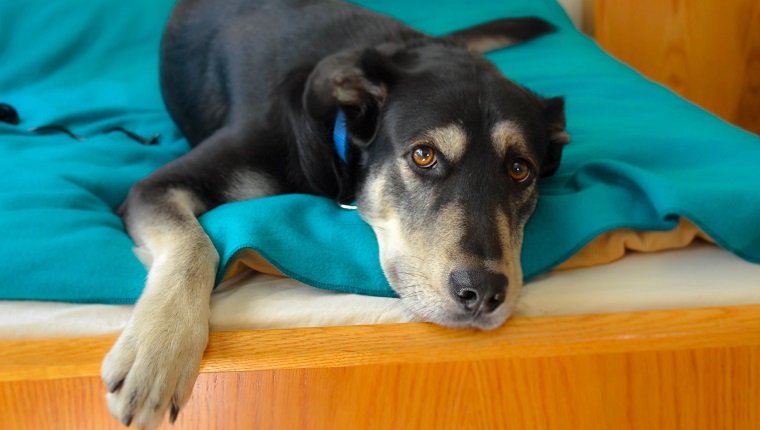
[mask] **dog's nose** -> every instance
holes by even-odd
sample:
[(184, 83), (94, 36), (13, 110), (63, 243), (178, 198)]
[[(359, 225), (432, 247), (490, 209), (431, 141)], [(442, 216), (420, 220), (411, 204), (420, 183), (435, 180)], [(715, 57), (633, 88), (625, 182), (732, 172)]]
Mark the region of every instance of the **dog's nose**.
[(457, 302), (467, 311), (474, 313), (480, 312), (484, 313), (488, 313), (492, 312), (496, 309), (505, 301), (508, 284), (508, 279), (503, 274), (482, 270), (458, 270), (451, 273), (449, 279), (449, 288), (452, 295)]

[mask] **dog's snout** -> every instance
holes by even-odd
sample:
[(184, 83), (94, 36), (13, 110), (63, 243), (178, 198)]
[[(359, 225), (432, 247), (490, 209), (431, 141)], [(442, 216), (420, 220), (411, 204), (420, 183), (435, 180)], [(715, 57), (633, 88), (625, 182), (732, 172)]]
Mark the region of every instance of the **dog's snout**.
[(474, 313), (488, 313), (492, 312), (496, 309), (505, 301), (508, 281), (505, 275), (483, 270), (458, 270), (451, 273), (449, 277), (449, 287), (451, 294), (464, 310)]

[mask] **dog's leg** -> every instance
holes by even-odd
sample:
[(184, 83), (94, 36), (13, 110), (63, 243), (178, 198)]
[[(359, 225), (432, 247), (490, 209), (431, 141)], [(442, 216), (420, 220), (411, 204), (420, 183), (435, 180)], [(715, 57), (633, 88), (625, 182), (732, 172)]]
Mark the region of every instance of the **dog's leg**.
[(148, 203), (128, 215), (131, 232), (136, 241), (150, 253), (152, 261), (145, 288), (125, 329), (103, 362), (102, 375), (108, 389), (107, 400), (109, 411), (127, 427), (134, 420), (138, 427), (156, 428), (170, 404), (172, 418), (189, 397), (208, 338), (209, 301), (219, 258), (209, 238), (202, 230), (195, 217), (199, 203), (192, 192), (175, 188), (155, 190), (153, 198), (162, 200)]
[[(252, 198), (272, 194), (277, 187), (272, 178), (264, 174), (255, 174), (240, 164), (240, 155), (228, 150), (232, 145), (207, 141), (200, 147), (157, 171), (134, 187), (124, 207), (124, 218), (127, 229), (137, 244), (149, 252), (152, 262), (145, 288), (125, 329), (103, 362), (102, 377), (108, 389), (107, 402), (111, 414), (128, 427), (132, 422), (139, 428), (153, 428), (160, 424), (168, 408), (172, 423), (189, 397), (197, 375), (202, 354), (207, 344), (210, 296), (214, 284), (219, 258), (211, 241), (195, 218), (218, 203), (243, 198)], [(223, 171), (234, 178), (219, 178)], [(247, 186), (245, 194), (240, 191), (241, 183)]]

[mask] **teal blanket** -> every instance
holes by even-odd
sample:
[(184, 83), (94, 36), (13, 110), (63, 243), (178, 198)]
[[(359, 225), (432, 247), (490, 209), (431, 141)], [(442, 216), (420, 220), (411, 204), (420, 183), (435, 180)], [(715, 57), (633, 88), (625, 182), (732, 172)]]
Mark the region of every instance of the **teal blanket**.
[[(163, 108), (157, 81), (159, 37), (173, 2), (166, 0), (29, 0), (0, 2), (0, 101), (17, 107), (23, 121), (19, 126), (0, 124), (0, 298), (131, 304), (139, 296), (147, 272), (131, 251), (133, 245), (113, 210), (124, 199), (131, 185), (161, 165), (189, 150)], [(538, 208), (527, 228), (523, 256), (524, 273), (530, 278), (555, 267), (600, 233), (623, 227), (650, 230), (673, 229), (679, 216), (689, 218), (725, 248), (752, 262), (760, 261), (760, 139), (727, 124), (647, 80), (603, 53), (593, 42), (577, 32), (554, 0), (464, 0), (382, 1), (361, 0), (368, 7), (392, 15), (426, 32), (440, 34), (500, 17), (538, 15), (556, 24), (560, 31), (535, 41), (488, 55), (507, 75), (544, 96), (566, 96), (568, 129), (572, 137), (558, 174), (545, 182)], [(224, 205), (203, 216), (201, 221), (221, 254), (223, 267), (239, 248), (253, 248), (287, 275), (321, 288), (375, 295), (393, 295), (379, 268), (377, 246), (370, 228), (353, 212), (338, 209), (333, 202), (313, 196), (288, 195)], [(61, 134), (37, 135), (25, 129), (51, 123), (62, 124), (88, 139), (80, 142)], [(100, 134), (119, 125), (146, 137), (161, 133), (160, 145), (145, 147), (119, 133)]]

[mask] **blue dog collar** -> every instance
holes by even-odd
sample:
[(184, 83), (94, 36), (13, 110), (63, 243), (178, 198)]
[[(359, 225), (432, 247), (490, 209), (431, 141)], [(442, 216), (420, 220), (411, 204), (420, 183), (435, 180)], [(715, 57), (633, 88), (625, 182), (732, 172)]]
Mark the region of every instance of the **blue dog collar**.
[(347, 134), (345, 120), (345, 115), (340, 109), (337, 115), (334, 129), (333, 134), (334, 143), (336, 148), (337, 153), (344, 163), (348, 163), (347, 154)]
[[(344, 163), (348, 164), (347, 151), (348, 147), (346, 126), (345, 121), (345, 114), (340, 109), (337, 114), (336, 121), (333, 133), (333, 137), (336, 150), (339, 156)], [(341, 208), (351, 210), (356, 210), (357, 208), (356, 204), (342, 203), (338, 201), (337, 203)]]

